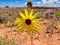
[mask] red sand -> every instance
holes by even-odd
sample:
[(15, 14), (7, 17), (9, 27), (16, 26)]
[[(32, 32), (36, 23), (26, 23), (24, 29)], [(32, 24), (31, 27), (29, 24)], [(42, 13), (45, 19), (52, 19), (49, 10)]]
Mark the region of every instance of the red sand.
[[(35, 35), (33, 41), (34, 45), (60, 45), (60, 33), (56, 33), (57, 31), (58, 30), (54, 30), (53, 35), (52, 33), (50, 37), (49, 34), (44, 33), (46, 32), (46, 27), (48, 26), (41, 24), (44, 22), (41, 22), (40, 25), (41, 26), (40, 33)], [(11, 27), (5, 27), (2, 25), (0, 25), (1, 26), (0, 30), (0, 34), (4, 35), (3, 36), (3, 37), (7, 35), (8, 35), (8, 38), (12, 38), (14, 34), (15, 36), (16, 34), (16, 39), (19, 45), (21, 44), (24, 45), (31, 45), (30, 36), (25, 32), (21, 33), (19, 32), (15, 32), (11, 31), (14, 29), (11, 30)], [(57, 27), (60, 28), (60, 23), (59, 24), (58, 22)], [(40, 35), (39, 36), (39, 34), (40, 34)], [(21, 42), (21, 43), (20, 44), (20, 42)]]

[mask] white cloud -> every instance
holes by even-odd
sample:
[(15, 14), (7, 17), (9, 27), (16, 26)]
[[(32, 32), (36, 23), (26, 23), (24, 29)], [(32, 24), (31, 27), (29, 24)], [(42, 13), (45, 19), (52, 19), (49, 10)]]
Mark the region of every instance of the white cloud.
[(58, 0), (49, 0), (48, 2), (49, 4), (53, 4), (54, 2), (58, 2)]
[(42, 0), (43, 4), (46, 4), (47, 2), (47, 0)]
[(27, 6), (27, 2), (26, 2), (24, 6)]
[(39, 5), (41, 2), (39, 1), (35, 3)]
[(57, 3), (60, 3), (60, 0), (44, 0), (40, 1), (42, 0), (39, 1), (34, 3), (34, 6), (48, 6), (53, 7), (51, 6), (57, 7), (60, 5)]
[(42, 0), (43, 4), (53, 4), (55, 2), (59, 2), (59, 0)]

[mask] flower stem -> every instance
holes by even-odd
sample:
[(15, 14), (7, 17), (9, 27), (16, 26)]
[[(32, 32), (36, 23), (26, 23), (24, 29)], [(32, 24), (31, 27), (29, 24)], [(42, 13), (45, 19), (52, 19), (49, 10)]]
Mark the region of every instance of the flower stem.
[(31, 37), (31, 45), (33, 45), (33, 33), (32, 31), (30, 35)]

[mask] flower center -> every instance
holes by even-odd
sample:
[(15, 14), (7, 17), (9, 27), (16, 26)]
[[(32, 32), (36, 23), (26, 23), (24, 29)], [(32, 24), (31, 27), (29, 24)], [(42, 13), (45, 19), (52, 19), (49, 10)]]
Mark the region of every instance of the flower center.
[(25, 23), (28, 25), (32, 24), (31, 23), (31, 20), (30, 19), (26, 19)]

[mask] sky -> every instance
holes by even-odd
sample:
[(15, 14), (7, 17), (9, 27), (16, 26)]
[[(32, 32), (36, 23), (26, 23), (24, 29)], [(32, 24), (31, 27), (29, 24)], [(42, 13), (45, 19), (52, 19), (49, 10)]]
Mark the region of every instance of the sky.
[[(0, 0), (0, 7), (6, 7), (4, 6), (15, 7), (22, 7), (26, 6), (26, 5), (29, 0)], [(32, 0), (33, 6), (40, 6), (38, 7), (42, 6), (46, 7), (44, 6), (54, 7), (52, 6), (56, 7), (60, 7), (60, 0)]]

